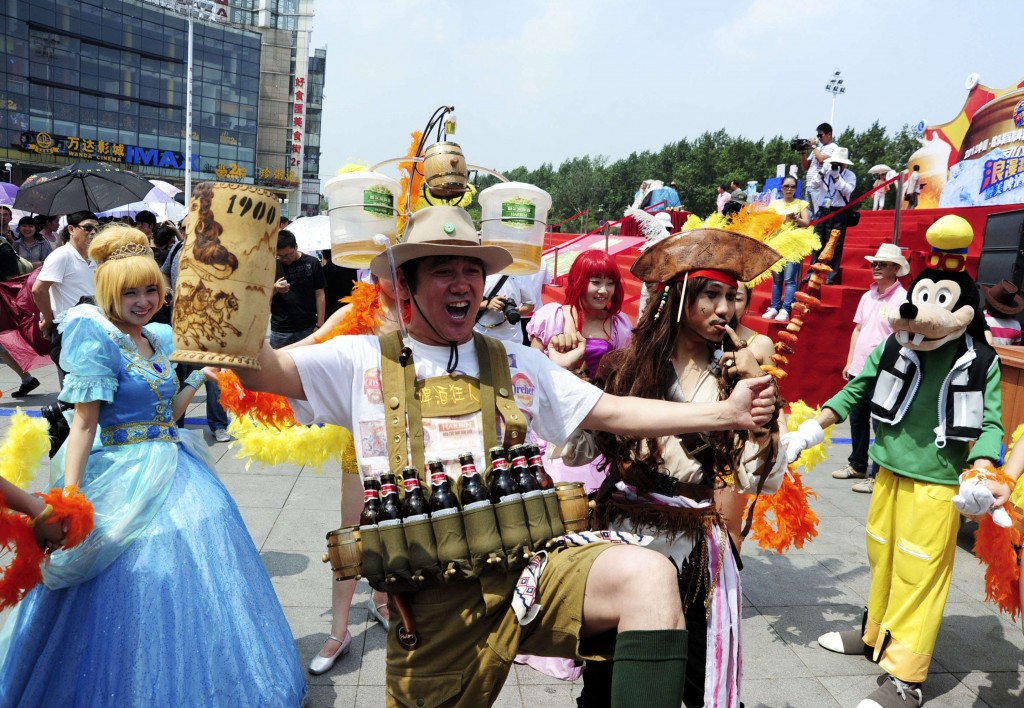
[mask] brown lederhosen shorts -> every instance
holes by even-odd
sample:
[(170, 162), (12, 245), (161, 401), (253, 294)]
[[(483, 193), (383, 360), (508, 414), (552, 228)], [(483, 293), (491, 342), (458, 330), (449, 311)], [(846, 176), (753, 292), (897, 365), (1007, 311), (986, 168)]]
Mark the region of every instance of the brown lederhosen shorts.
[(595, 558), (612, 544), (600, 543), (559, 549), (551, 553), (539, 582), (537, 603), (543, 608), (537, 617), (525, 627), (520, 625), (510, 605), (520, 572), (488, 573), (478, 579), (420, 591), (408, 596), (421, 641), (414, 651), (405, 650), (397, 641), (398, 614), (392, 607), (387, 647), (387, 706), (415, 708), (475, 708), (493, 704), (502, 688), (516, 653), (577, 659), (612, 659), (615, 635), (608, 633), (590, 638), (581, 638), (586, 581)]

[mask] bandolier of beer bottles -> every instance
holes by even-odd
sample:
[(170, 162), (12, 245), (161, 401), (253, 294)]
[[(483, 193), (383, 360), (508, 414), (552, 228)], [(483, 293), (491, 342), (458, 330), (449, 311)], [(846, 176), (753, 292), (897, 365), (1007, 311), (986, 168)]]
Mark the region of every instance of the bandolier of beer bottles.
[[(413, 367), (402, 367), (397, 363), (400, 339), (389, 335), (382, 338), (382, 376), (391, 463), (406, 464), (411, 449), (414, 466), (405, 466), (399, 470), (405, 498), (400, 500), (398, 475), (393, 471), (364, 479), (364, 507), (358, 528), (340, 529), (328, 534), (328, 549), (337, 580), (364, 576), (373, 588), (389, 592), (405, 592), (450, 582), (473, 579), (486, 572), (519, 572), (536, 553), (551, 547), (554, 538), (586, 527), (586, 501), (581, 484), (556, 485), (545, 471), (538, 446), (521, 444), (525, 431), (525, 417), (511, 399), (511, 382), (506, 353), (501, 343), (479, 336), (477, 343), (481, 380), (460, 377), (479, 394), (475, 409), (484, 411), (485, 444), (489, 447), (486, 479), (470, 452), (459, 455), (461, 488), (456, 496), (441, 459), (423, 460), (421, 412), (439, 412), (420, 409), (424, 382), (416, 382)], [(505, 423), (504, 447), (499, 444), (489, 417), (491, 411), (501, 414)], [(472, 410), (447, 406), (445, 415), (464, 415)], [(405, 441), (407, 415), (410, 441)]]

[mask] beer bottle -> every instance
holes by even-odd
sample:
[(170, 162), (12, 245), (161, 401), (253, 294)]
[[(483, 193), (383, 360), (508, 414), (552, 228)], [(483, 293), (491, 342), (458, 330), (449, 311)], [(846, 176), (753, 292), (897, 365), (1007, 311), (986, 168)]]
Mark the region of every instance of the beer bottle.
[(409, 466), (402, 469), (403, 482), (405, 489), (405, 497), (401, 507), (401, 516), (405, 521), (416, 520), (428, 517), (427, 503), (421, 487), (416, 468)]
[(368, 476), (363, 479), (364, 493), (364, 507), (360, 516), (360, 525), (368, 526), (376, 524), (378, 520), (378, 510), (380, 506), (380, 482), (374, 477)]
[(530, 443), (527, 448), (529, 459), (529, 469), (537, 481), (540, 489), (545, 490), (554, 489), (554, 481), (544, 468), (541, 454), (539, 448), (536, 444)]
[(505, 456), (504, 447), (493, 447), (489, 452), (491, 460), (491, 468), (490, 485), (491, 501), (496, 504), (518, 496), (518, 492), (514, 480), (509, 472), (508, 461)]
[(527, 460), (526, 448), (525, 445), (516, 445), (511, 449), (512, 461), (512, 474), (517, 490), (520, 494), (524, 494), (541, 489), (539, 484), (530, 472)]
[(466, 452), (459, 456), (462, 478), (462, 488), (460, 496), (460, 500), (464, 510), (491, 503), (486, 485), (476, 467), (472, 453)]
[(388, 472), (382, 474), (380, 478), (381, 500), (378, 510), (378, 523), (388, 521), (401, 519), (401, 512), (398, 492), (394, 473)]
[(431, 486), (431, 494), (428, 505), (431, 516), (444, 515), (458, 510), (458, 501), (451, 489), (448, 478), (445, 472), (443, 462), (437, 458), (428, 462), (429, 477)]

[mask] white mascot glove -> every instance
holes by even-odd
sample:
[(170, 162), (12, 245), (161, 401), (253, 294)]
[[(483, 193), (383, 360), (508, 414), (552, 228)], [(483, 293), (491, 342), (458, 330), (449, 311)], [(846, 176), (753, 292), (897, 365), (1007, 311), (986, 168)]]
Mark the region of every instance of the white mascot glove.
[(779, 441), (784, 448), (787, 462), (791, 464), (796, 461), (804, 450), (824, 442), (824, 432), (820, 424), (814, 419), (810, 419), (800, 424), (796, 431), (784, 434)]
[(770, 495), (776, 493), (781, 485), (788, 468), (788, 462), (786, 450), (784, 446), (779, 452), (772, 468), (768, 473), (761, 490), (762, 494)]
[(1007, 529), (1011, 524), (1011, 520), (1003, 507), (994, 508), (995, 497), (979, 476), (973, 475), (965, 479), (966, 472), (960, 475), (960, 484), (959, 493), (952, 497), (952, 501), (956, 509), (965, 515), (976, 516), (986, 513), (991, 513), (994, 523)]

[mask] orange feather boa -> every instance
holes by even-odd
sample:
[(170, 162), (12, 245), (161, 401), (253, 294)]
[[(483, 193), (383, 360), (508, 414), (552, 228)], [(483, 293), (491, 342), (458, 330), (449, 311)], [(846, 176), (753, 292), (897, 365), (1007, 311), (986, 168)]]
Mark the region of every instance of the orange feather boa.
[(1006, 613), (1014, 622), (1022, 611), (1019, 587), (1020, 579), (1019, 550), (1024, 539), (1022, 520), (1013, 504), (1007, 504), (1005, 508), (1014, 522), (1012, 527), (1008, 529), (997, 526), (988, 513), (979, 518), (973, 553), (985, 567), (986, 599), (994, 603), (1000, 611)]
[[(29, 527), (30, 518), (23, 514), (0, 510), (0, 550), (13, 553), (13, 561), (5, 567), (0, 564), (0, 611), (16, 605), (34, 587), (42, 582), (41, 565), (45, 556), (37, 544), (33, 529)], [(39, 496), (52, 507), (53, 511), (46, 523), (67, 523), (63, 548), (71, 548), (81, 543), (94, 528), (94, 511), (90, 502), (73, 486), (66, 490), (57, 488)], [(0, 507), (7, 507), (4, 498), (0, 494)]]
[(801, 475), (793, 472), (791, 467), (784, 476), (783, 481), (778, 491), (773, 495), (763, 495), (757, 498), (751, 530), (751, 538), (757, 541), (760, 548), (778, 553), (784, 553), (792, 547), (801, 548), (805, 543), (818, 535), (817, 527), (819, 519), (810, 507), (809, 498), (818, 496), (812, 489), (803, 485)]

